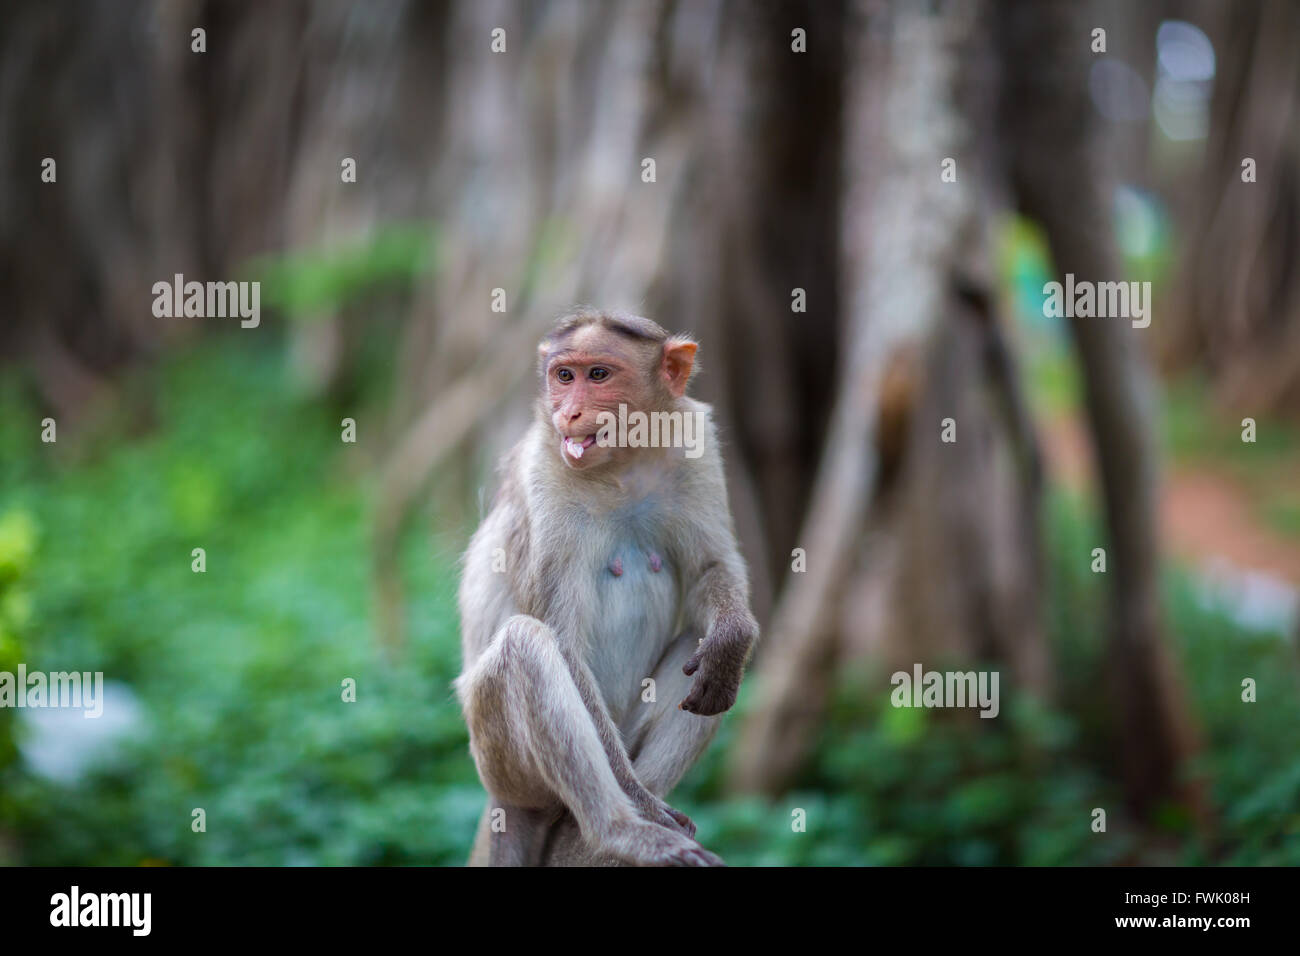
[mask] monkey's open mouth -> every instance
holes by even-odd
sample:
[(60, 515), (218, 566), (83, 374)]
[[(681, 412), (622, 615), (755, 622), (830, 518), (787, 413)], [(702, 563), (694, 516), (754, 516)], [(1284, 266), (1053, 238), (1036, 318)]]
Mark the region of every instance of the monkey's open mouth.
[(594, 433), (581, 440), (566, 436), (562, 442), (562, 446), (567, 453), (575, 459), (580, 459), (583, 455), (586, 449), (592, 446), (595, 443), (596, 437)]

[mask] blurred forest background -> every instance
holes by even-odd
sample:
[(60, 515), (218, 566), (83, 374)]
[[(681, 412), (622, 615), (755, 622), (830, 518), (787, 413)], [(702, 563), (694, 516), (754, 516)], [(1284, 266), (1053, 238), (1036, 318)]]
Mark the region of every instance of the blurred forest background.
[[(493, 464), (527, 422), (535, 340), (553, 318), (579, 302), (640, 312), (703, 343), (695, 394), (715, 405), (764, 638), (736, 711), (673, 798), (730, 864), (1300, 864), (1300, 688), (1296, 663), (1300, 543), (1300, 7), (1288, 0), (1031, 2), (1012, 0), (625, 0), (7, 2), (0, 17), (0, 669), (104, 671), (106, 714), (0, 710), (0, 862), (12, 864), (461, 864), (484, 800), (449, 683), (458, 670), (457, 559), (493, 485)], [(890, 672), (993, 667), (1003, 675), (1001, 716), (889, 707)], [(260, 280), (262, 322), (154, 317), (152, 285), (179, 272), (189, 280)], [(1152, 282), (1152, 321), (1044, 318), (1043, 283), (1064, 277)], [(357, 679), (357, 703), (340, 702), (342, 678)], [(42, 418), (56, 419), (58, 443), (41, 443)], [(808, 832), (791, 832), (791, 809), (807, 810)], [(57, 182), (41, 182), (43, 158), (57, 159)], [(340, 441), (342, 419), (356, 420), (356, 444)], [(1258, 703), (1242, 702), (1243, 679), (1258, 682)]]

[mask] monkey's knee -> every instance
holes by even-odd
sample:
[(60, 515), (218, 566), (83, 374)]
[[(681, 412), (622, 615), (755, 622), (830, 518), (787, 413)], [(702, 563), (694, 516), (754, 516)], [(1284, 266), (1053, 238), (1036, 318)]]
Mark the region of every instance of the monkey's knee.
[(519, 685), (534, 682), (549, 675), (541, 673), (562, 662), (550, 628), (537, 619), (524, 615), (515, 615), (508, 619), (498, 630), (491, 643), (478, 659), (454, 684), (468, 717), (472, 718), (472, 712), (482, 712), (486, 716), (507, 716), (512, 691)]
[(551, 665), (560, 659), (554, 631), (546, 624), (534, 617), (520, 614), (510, 617), (500, 628), (493, 645), (508, 666), (519, 668), (533, 668), (542, 660)]
[[(507, 695), (515, 711), (530, 709), (526, 705), (536, 700), (535, 696), (518, 696), (522, 694), (555, 693), (562, 682), (572, 681), (551, 628), (535, 618), (524, 615), (515, 615), (508, 619), (499, 629), (491, 645), (480, 660), (480, 667), (475, 668), (484, 676), (480, 682), (494, 695)], [(516, 712), (510, 715), (517, 719), (527, 716)]]

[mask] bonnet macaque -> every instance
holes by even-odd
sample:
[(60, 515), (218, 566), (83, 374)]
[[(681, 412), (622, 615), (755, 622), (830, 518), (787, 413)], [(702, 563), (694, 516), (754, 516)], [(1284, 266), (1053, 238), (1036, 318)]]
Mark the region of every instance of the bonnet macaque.
[(695, 825), (663, 799), (700, 755), (717, 728), (720, 714), (732, 707), (759, 628), (749, 609), (747, 571), (737, 547), (710, 407), (685, 395), (698, 346), (643, 317), (584, 310), (561, 320), (539, 346), (541, 388), (533, 424), (503, 462), (502, 486), (467, 551), (460, 590), (463, 672), (455, 684), (470, 733), (470, 748), (489, 798), (471, 864), (532, 865), (547, 863), (552, 833), (567, 814), (584, 844), (582, 860), (638, 865), (719, 865), (722, 861), (694, 841)]

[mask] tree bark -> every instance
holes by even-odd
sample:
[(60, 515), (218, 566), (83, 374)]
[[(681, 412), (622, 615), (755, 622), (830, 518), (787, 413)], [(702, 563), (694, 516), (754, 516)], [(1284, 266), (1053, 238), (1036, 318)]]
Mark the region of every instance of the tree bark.
[[(1122, 772), (1128, 803), (1138, 815), (1149, 818), (1165, 801), (1179, 801), (1204, 821), (1208, 813), (1200, 786), (1185, 776), (1198, 745), (1179, 673), (1163, 635), (1159, 585), (1157, 448), (1153, 417), (1153, 388), (1139, 335), (1127, 317), (1070, 319), (1070, 329), (1083, 371), (1086, 403), (1102, 486), (1108, 541), (1107, 579), (1112, 597), (1109, 664)], [(1001, 117), (1009, 137), (1010, 177), (1022, 211), (1044, 224), (1059, 282), (1070, 272), (1079, 279), (1096, 282), (1122, 279), (1110, 216), (1113, 192), (1104, 167), (1105, 131), (1095, 120), (1087, 89), (1087, 24), (1072, 7), (1005, 0), (1001, 6), (1003, 28), (998, 33), (1008, 68)]]

